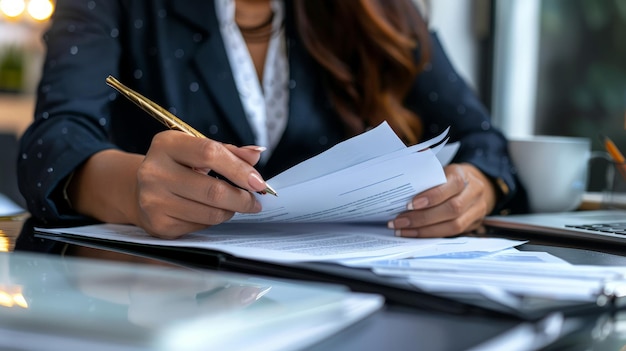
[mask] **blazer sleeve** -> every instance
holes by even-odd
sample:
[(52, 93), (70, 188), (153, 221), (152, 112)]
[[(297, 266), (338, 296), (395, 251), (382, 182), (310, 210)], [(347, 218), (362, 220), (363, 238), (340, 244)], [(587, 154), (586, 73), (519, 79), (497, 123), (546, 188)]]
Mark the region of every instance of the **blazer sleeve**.
[(18, 165), (19, 187), (27, 202), (28, 209), (33, 216), (47, 223), (63, 220), (86, 219), (72, 211), (62, 195), (62, 188), (66, 180), (79, 165), (96, 152), (115, 147), (109, 140), (109, 101), (115, 97), (114, 91), (105, 84), (105, 79), (109, 74), (117, 75), (120, 49), (117, 37), (122, 29), (118, 27), (117, 20), (121, 13), (117, 1), (58, 1), (51, 27), (43, 37), (47, 50), (41, 79), (38, 87), (34, 121), (21, 138)]
[(507, 141), (502, 133), (492, 125), (489, 113), (472, 90), (457, 73), (448, 59), (436, 34), (432, 32), (430, 43), (430, 58), (423, 72), (419, 74), (407, 101), (407, 105), (417, 112), (423, 123), (425, 138), (430, 138), (444, 131), (447, 127), (451, 127), (450, 136), (452, 141), (460, 141), (460, 149), (452, 162), (459, 163), (469, 163), (475, 166), (485, 174), (501, 192), (493, 213), (521, 213), (529, 211), (525, 190), (517, 177), (508, 152)]

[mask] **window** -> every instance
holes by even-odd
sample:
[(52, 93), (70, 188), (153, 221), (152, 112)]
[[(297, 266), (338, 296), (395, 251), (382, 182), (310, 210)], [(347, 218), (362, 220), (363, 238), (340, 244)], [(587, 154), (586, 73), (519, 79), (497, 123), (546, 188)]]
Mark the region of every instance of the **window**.
[(614, 0), (543, 0), (541, 8), (541, 37), (539, 49), (536, 119), (536, 133), (592, 137), (600, 148), (598, 134), (606, 134), (626, 150), (625, 112), (626, 108), (626, 9), (626, 1)]
[[(491, 2), (495, 7), (495, 57), (492, 113), (494, 117), (494, 123), (503, 129), (507, 135), (530, 134), (576, 136), (591, 138), (593, 150), (604, 150), (599, 135), (605, 135), (613, 139), (619, 148), (626, 151), (626, 42), (624, 38), (626, 31), (626, 1), (616, 0), (511, 0)], [(594, 167), (590, 179), (590, 190), (597, 190), (601, 183), (603, 171)]]

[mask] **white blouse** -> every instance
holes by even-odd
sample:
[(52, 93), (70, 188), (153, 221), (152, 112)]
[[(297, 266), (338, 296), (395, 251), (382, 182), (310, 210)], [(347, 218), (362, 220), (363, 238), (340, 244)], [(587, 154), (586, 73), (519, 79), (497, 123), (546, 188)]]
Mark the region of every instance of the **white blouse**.
[(286, 127), (288, 115), (288, 91), (289, 71), (284, 30), (282, 24), (284, 17), (284, 3), (280, 0), (271, 0), (271, 8), (274, 13), (273, 22), (273, 33), (270, 39), (264, 67), (264, 72), (262, 86), (258, 78), (253, 61), (249, 52), (247, 46), (235, 21), (235, 0), (216, 0), (215, 5), (221, 33), (237, 89), (248, 121), (255, 135), (255, 141), (256, 145), (267, 147), (267, 151), (262, 153), (260, 162), (264, 163), (277, 145)]

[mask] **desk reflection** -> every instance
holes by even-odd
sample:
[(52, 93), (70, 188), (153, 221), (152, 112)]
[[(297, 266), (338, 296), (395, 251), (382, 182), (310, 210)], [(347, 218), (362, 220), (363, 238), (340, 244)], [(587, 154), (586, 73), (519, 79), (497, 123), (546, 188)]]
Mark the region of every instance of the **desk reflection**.
[[(109, 252), (82, 247), (73, 249), (73, 254), (85, 257), (113, 260), (117, 262), (131, 262), (159, 266), (158, 271), (147, 271), (143, 269), (120, 269), (115, 265), (72, 265), (74, 271), (70, 273), (78, 290), (88, 296), (128, 307), (128, 321), (143, 327), (154, 328), (180, 320), (186, 320), (198, 316), (215, 315), (243, 308), (255, 302), (270, 290), (271, 286), (261, 286), (225, 279), (222, 274), (200, 271), (184, 270), (180, 267), (156, 260)], [(94, 268), (98, 271), (95, 275)]]
[[(107, 323), (113, 320), (119, 322), (125, 320), (135, 326), (152, 329), (201, 316), (226, 314), (232, 311), (245, 308), (256, 302), (270, 290), (271, 286), (249, 283), (243, 278), (236, 278), (213, 272), (187, 269), (155, 260), (85, 248), (75, 251), (86, 255), (94, 259), (35, 254), (5, 253), (0, 255), (0, 305), (18, 310), (29, 310), (31, 314), (40, 314), (43, 319), (64, 316), (67, 323)], [(116, 260), (104, 264), (101, 259)]]

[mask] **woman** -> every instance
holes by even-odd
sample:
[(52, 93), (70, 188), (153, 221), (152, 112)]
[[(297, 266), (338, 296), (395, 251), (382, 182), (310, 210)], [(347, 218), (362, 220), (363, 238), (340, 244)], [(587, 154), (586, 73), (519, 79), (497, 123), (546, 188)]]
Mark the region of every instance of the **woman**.
[[(397, 235), (409, 237), (432, 237), (456, 235), (477, 229), (485, 215), (525, 204), (524, 194), (512, 170), (503, 135), (492, 127), (485, 109), (451, 67), (435, 35), (431, 36), (411, 0), (220, 0), (200, 2), (190, 0), (118, 1), (93, 0), (86, 3), (58, 0), (53, 24), (45, 37), (48, 50), (38, 94), (35, 121), (22, 138), (19, 164), (20, 188), (33, 215), (48, 224), (62, 220), (89, 218), (107, 222), (136, 224), (156, 237), (173, 238), (228, 220), (235, 212), (256, 212), (262, 210), (251, 192), (266, 189), (265, 179), (385, 120), (408, 145), (435, 135), (451, 125), (451, 138), (462, 143), (454, 163), (445, 168), (447, 183), (417, 195), (407, 206), (408, 210), (387, 224)], [(165, 107), (210, 138), (205, 140), (167, 130), (103, 83), (109, 74)], [(196, 170), (215, 170), (237, 186), (201, 173)]]

